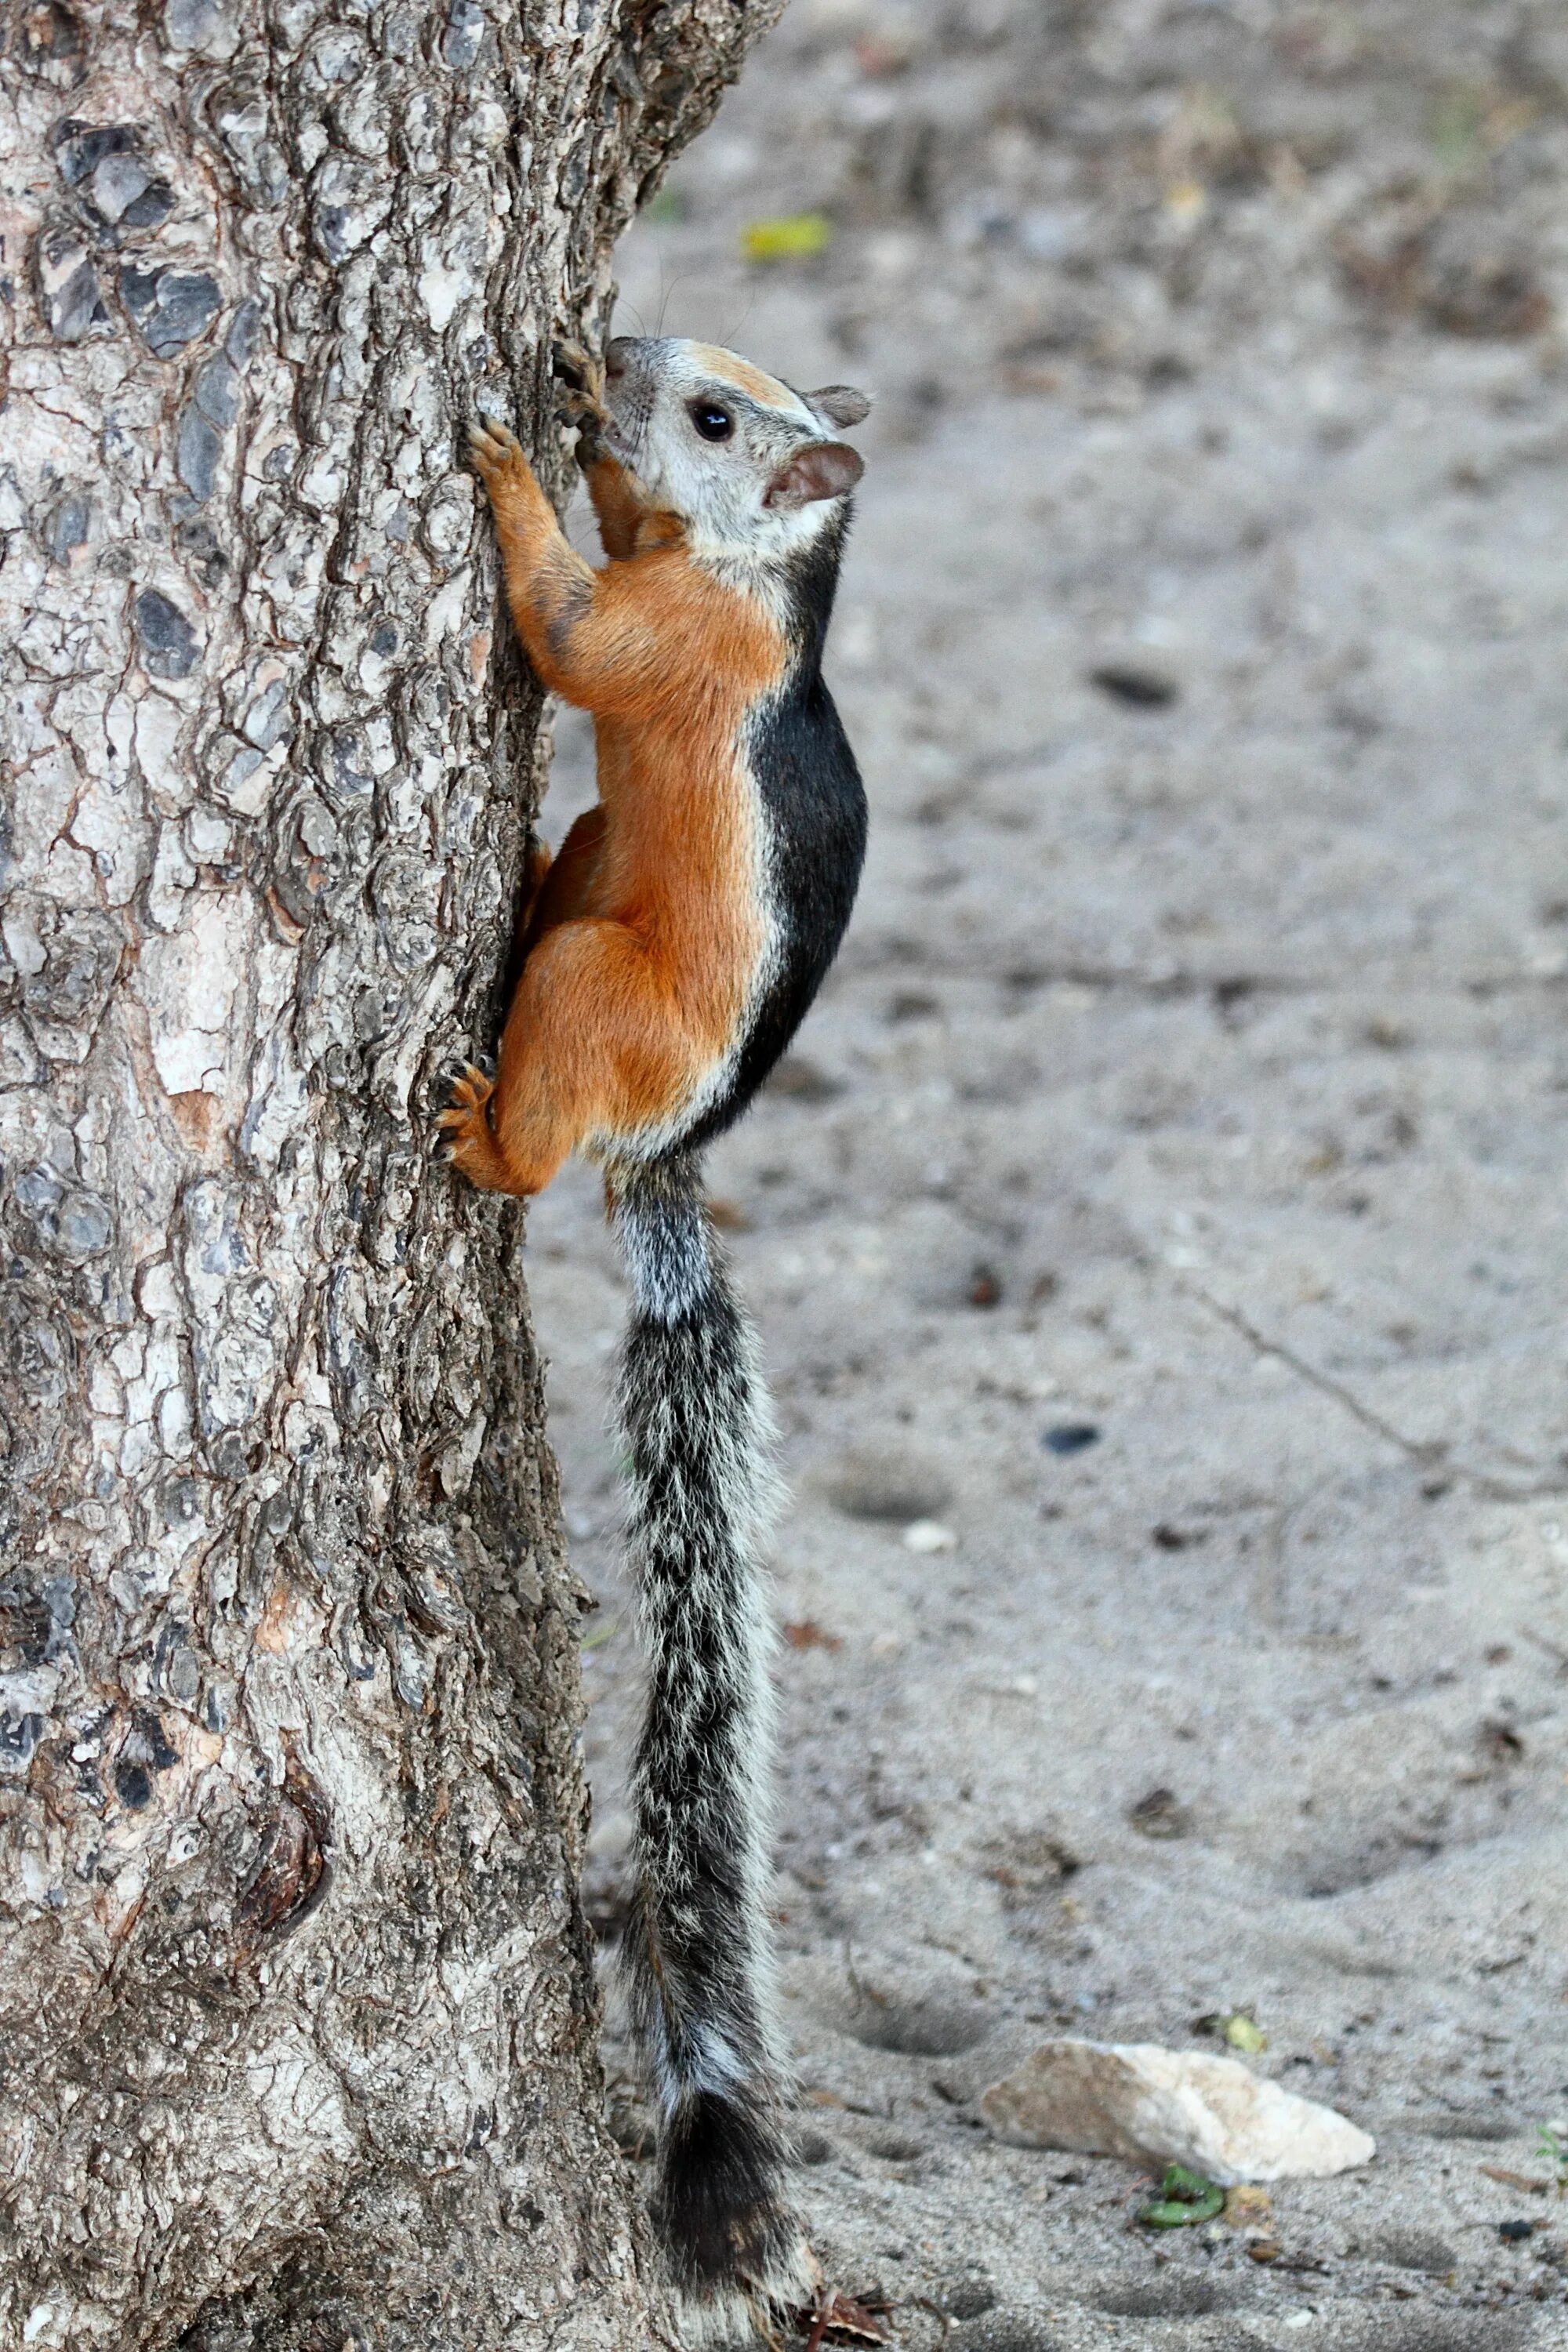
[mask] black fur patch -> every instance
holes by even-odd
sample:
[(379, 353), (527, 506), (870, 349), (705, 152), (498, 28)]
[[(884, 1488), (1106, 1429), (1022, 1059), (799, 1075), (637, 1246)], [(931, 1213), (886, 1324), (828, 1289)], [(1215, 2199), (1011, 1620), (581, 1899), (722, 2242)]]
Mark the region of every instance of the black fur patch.
[(865, 854), (868, 805), (855, 758), (821, 672), (822, 653), (833, 605), (847, 520), (841, 513), (812, 545), (791, 579), (795, 635), (802, 649), (793, 670), (756, 714), (747, 751), (763, 802), (775, 910), (783, 932), (781, 967), (754, 1014), (731, 1087), (684, 1140), (686, 1149), (699, 1149), (738, 1118), (788, 1045), (832, 964), (852, 910)]
[(652, 2215), (678, 2284), (690, 2291), (765, 2281), (798, 2242), (798, 2223), (777, 2198), (782, 2153), (770, 2122), (710, 2093), (690, 2098), (669, 2123), (661, 2149), (658, 2183), (652, 2200)]

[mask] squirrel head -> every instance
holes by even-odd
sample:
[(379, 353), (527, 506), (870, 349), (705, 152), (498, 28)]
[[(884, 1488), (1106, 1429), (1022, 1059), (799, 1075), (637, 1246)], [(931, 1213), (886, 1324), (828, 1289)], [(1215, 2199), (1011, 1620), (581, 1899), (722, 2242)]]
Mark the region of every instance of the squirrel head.
[(788, 553), (807, 544), (835, 520), (864, 468), (860, 456), (835, 436), (835, 429), (858, 424), (869, 411), (866, 396), (839, 384), (803, 394), (727, 349), (683, 339), (617, 337), (607, 345), (605, 365), (605, 443), (635, 475), (657, 507), (678, 517), (694, 551), (742, 558)]

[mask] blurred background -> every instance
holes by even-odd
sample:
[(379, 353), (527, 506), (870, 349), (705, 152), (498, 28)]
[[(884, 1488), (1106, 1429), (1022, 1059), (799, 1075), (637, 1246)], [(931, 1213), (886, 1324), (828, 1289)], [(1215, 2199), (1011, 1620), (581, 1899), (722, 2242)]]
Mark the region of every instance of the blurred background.
[[(813, 2231), (837, 2284), (889, 2296), (904, 2342), (980, 2348), (1323, 2346), (1406, 2352), (1563, 2344), (1568, 2240), (1536, 2136), (1567, 2112), (1568, 1339), (1564, 1339), (1568, 720), (1568, 14), (1554, 5), (1240, 0), (799, 0), (622, 250), (620, 329), (725, 341), (799, 384), (854, 381), (878, 402), (829, 665), (874, 809), (870, 865), (848, 945), (795, 1052), (710, 1172), (773, 1375), (795, 1502), (775, 1545), (784, 1730), (778, 1909)], [(1264, 2218), (1154, 2237), (1134, 2227), (1135, 2168), (1002, 2147), (978, 2119), (976, 2095), (1051, 2033), (1210, 2049), (1240, 2014), (1252, 2065), (1373, 2129), (1378, 2160), (1332, 2182), (1280, 2184)], [(577, 1561), (602, 1604), (586, 1624), (595, 1924), (611, 1948), (624, 1900), (624, 1769), (639, 1688), (604, 1402), (621, 1286), (591, 1171), (573, 1171), (532, 1213), (532, 1284)], [(592, 794), (591, 742), (566, 713), (545, 822), (554, 836)], [(612, 2090), (629, 2149), (647, 2133), (611, 2022)]]

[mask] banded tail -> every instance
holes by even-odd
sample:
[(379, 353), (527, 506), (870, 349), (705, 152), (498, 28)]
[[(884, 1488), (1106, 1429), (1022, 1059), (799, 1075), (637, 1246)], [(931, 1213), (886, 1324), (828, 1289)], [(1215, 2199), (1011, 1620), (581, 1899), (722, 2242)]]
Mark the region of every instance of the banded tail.
[(766, 1887), (773, 1714), (758, 1550), (775, 1501), (772, 1421), (750, 1327), (732, 1292), (705, 1211), (698, 1160), (679, 1152), (656, 1163), (621, 1164), (610, 1176), (610, 1204), (633, 1286), (633, 1311), (620, 1361), (617, 1407), (629, 1461), (629, 1535), (648, 1664), (647, 1704), (632, 1780), (637, 1883), (622, 1960), (637, 2031), (658, 2088), (663, 2117), (653, 2218), (692, 2339), (726, 2342), (751, 2319), (810, 2300), (814, 2268), (788, 2200), (788, 2157), (779, 2118)]

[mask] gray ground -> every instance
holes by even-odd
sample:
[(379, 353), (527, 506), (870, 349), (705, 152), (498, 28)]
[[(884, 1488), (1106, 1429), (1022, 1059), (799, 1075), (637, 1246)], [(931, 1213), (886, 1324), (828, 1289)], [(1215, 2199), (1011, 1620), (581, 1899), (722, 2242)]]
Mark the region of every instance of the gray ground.
[[(623, 262), (629, 323), (729, 339), (801, 383), (850, 378), (880, 398), (831, 665), (874, 806), (873, 854), (850, 942), (795, 1058), (711, 1169), (773, 1370), (796, 1502), (777, 1542), (784, 1735), (780, 1914), (813, 2230), (837, 2282), (894, 2297), (900, 2342), (921, 2352), (954, 2315), (953, 2347), (1329, 2347), (1394, 2352), (1568, 2345), (1568, 2207), (1488, 2178), (1484, 2164), (1543, 2179), (1536, 2127), (1567, 2112), (1568, 1343), (1563, 1335), (1568, 541), (1568, 18), (1552, 6), (800, 0)], [(1134, 2168), (996, 2146), (972, 2099), (1038, 2037), (1062, 2030), (1209, 2048), (1195, 2021), (1247, 2006), (1268, 2035), (1260, 2067), (1376, 2131), (1367, 2171), (1275, 2191), (1276, 2263), (1252, 2262), (1239, 2231), (1142, 2232)], [(590, 1632), (596, 1906), (614, 1927), (637, 1661), (617, 1571), (602, 1390), (622, 1288), (585, 1171), (536, 1210), (532, 1278), (580, 1564), (605, 1601)], [(819, 207), (837, 225), (825, 257), (752, 270), (738, 258), (743, 223)], [(589, 790), (584, 736), (566, 722), (550, 817), (556, 831)], [(911, 1550), (905, 1528), (945, 1527), (952, 1549)]]

